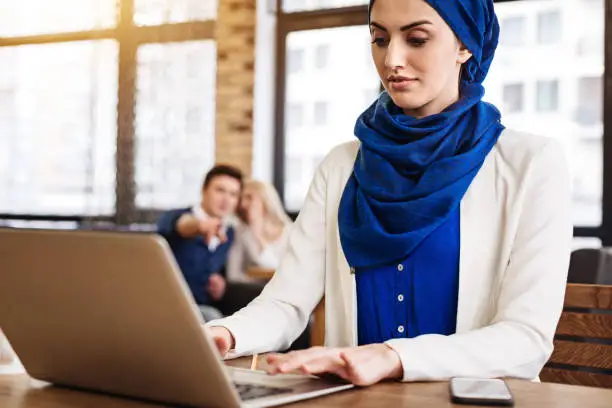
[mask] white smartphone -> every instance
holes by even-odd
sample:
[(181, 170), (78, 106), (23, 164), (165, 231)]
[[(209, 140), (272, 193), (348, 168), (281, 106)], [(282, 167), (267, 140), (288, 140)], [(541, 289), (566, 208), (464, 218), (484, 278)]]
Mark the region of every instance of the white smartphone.
[(450, 389), (452, 402), (459, 404), (484, 405), (493, 405), (512, 406), (514, 403), (513, 397), (507, 385), (503, 380), (497, 379), (467, 378), (456, 377), (451, 379), (450, 384)]

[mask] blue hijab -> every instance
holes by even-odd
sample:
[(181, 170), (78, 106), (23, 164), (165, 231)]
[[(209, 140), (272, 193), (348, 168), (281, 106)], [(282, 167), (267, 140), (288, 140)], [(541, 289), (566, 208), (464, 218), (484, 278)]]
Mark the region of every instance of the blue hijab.
[(472, 55), (463, 67), (460, 88), (460, 99), (441, 113), (419, 119), (406, 115), (393, 102), (386, 92), (358, 118), (354, 133), (361, 143), (352, 174), (345, 187), (339, 208), (339, 228), (342, 247), (350, 266), (359, 268), (383, 266), (403, 260), (457, 208), (475, 176), (503, 130), (499, 112), (493, 105), (483, 102), (484, 89), (482, 85), (492, 61), (498, 41), (499, 27), (492, 0), (424, 0), (439, 13)]

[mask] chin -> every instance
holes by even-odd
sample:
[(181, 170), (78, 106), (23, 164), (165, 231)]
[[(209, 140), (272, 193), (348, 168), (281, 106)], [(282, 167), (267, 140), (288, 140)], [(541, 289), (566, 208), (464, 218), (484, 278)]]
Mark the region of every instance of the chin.
[(405, 111), (417, 111), (426, 105), (427, 103), (419, 98), (416, 98), (410, 95), (406, 95), (405, 93), (399, 94), (395, 93), (390, 93), (390, 97), (397, 106)]
[(418, 110), (428, 103), (421, 97), (420, 97), (413, 92), (399, 92), (391, 90), (388, 93), (395, 105), (404, 110), (413, 111)]

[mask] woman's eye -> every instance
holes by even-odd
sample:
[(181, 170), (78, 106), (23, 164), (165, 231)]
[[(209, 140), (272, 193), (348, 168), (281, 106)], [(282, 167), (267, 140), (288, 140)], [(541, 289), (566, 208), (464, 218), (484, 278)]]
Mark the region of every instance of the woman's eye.
[(385, 38), (381, 37), (375, 37), (374, 39), (373, 37), (372, 43), (380, 47), (380, 46), (384, 46), (386, 45), (388, 41)]
[(424, 46), (428, 39), (412, 37), (414, 38), (408, 38), (408, 43), (409, 43), (414, 46), (419, 47)]

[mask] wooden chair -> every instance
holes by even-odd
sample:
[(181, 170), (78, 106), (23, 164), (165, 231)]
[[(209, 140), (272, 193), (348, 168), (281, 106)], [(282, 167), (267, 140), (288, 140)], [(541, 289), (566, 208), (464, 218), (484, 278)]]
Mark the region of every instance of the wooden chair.
[(311, 327), (310, 340), (310, 344), (312, 347), (317, 346), (324, 346), (325, 334), (325, 299), (324, 297), (315, 308), (313, 312), (313, 322)]
[(541, 381), (578, 385), (612, 388), (612, 312), (612, 286), (580, 284), (568, 284), (564, 304), (565, 309), (559, 321), (554, 342), (555, 348), (552, 356), (540, 375)]
[(595, 284), (612, 285), (612, 248), (582, 248), (572, 252), (571, 256), (567, 283)]

